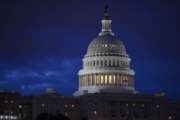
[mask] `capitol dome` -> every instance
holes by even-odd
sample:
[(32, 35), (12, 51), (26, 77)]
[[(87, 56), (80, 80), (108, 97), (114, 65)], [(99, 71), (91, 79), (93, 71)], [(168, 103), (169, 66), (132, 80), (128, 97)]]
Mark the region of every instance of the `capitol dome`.
[(118, 39), (112, 31), (111, 28), (111, 24), (112, 20), (109, 19), (109, 16), (107, 12), (107, 7), (105, 10), (104, 18), (102, 21), (102, 29), (98, 36), (93, 39), (89, 45), (86, 53), (84, 56), (83, 61), (83, 65), (82, 69), (78, 72), (79, 78), (79, 89), (73, 94), (76, 96), (80, 96), (89, 93), (97, 93), (101, 92), (116, 93), (136, 93), (134, 86), (134, 75), (135, 75), (134, 71), (130, 68), (130, 64), (131, 60), (128, 55), (126, 51), (125, 47), (122, 41)]
[(104, 34), (100, 35), (94, 39), (93, 40), (89, 45), (88, 48), (87, 52), (87, 56), (94, 56), (98, 55), (96, 56), (106, 55), (119, 56), (128, 57), (128, 55), (126, 53), (125, 47), (122, 42), (123, 41), (118, 40), (118, 38), (116, 36), (109, 33)]

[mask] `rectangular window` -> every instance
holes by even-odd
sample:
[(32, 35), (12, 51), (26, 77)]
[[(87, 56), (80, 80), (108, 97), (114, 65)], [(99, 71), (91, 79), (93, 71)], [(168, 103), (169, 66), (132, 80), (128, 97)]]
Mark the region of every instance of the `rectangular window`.
[(97, 75), (96, 80), (97, 85), (99, 85), (100, 82), (98, 81), (100, 81), (99, 76), (100, 75)]
[(103, 75), (101, 75), (101, 86), (104, 82), (103, 81)]
[(116, 82), (116, 77), (117, 76), (113, 75), (113, 84), (117, 83)]
[(105, 86), (107, 83), (107, 75), (105, 75)]
[(113, 76), (109, 75), (109, 84), (112, 84), (112, 77)]

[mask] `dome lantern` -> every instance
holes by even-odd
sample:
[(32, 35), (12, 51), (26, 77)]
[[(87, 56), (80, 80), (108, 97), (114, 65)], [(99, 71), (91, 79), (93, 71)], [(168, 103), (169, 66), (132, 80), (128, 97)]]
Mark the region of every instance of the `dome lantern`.
[(109, 8), (107, 4), (104, 9), (104, 17), (102, 21), (101, 20), (102, 25), (102, 29), (100, 33), (99, 34), (99, 35), (108, 34), (106, 33), (113, 35), (115, 34), (113, 32), (112, 34), (111, 25), (112, 21), (109, 16), (108, 10)]

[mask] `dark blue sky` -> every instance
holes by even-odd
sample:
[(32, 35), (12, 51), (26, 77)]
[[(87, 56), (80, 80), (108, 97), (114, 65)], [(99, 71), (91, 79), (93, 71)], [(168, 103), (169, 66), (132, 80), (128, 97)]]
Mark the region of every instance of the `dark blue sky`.
[[(35, 95), (44, 93), (45, 89), (51, 87), (55, 88), (60, 93), (67, 95), (71, 95), (78, 88), (78, 78), (77, 73), (81, 66), (82, 62), (81, 60), (85, 53), (89, 43), (93, 38), (97, 36), (101, 28), (100, 20), (102, 19), (103, 13), (103, 0), (21, 0), (5, 0), (0, 2), (0, 11), (1, 15), (0, 22), (0, 90), (15, 90), (27, 95)], [(110, 11), (110, 15), (113, 21), (113, 30), (118, 37), (123, 41), (132, 60), (132, 67), (136, 73), (136, 89), (143, 93), (165, 92), (170, 97), (174, 99), (180, 99), (180, 38), (180, 33), (178, 24), (179, 19), (178, 12), (180, 11), (178, 2), (174, 0), (109, 0)]]

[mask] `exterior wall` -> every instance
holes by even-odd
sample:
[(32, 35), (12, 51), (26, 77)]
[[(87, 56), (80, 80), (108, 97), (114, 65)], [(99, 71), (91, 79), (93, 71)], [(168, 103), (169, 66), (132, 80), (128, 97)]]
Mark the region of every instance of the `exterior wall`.
[(130, 58), (126, 57), (112, 56), (96, 56), (92, 57), (85, 57), (83, 60), (83, 68), (86, 69), (98, 68), (109, 67), (118, 68), (120, 69), (125, 68), (130, 66)]
[(173, 103), (170, 103), (166, 98), (150, 96), (137, 95), (119, 94), (94, 94), (92, 95), (88, 94), (90, 95), (85, 95), (81, 97), (80, 102), (82, 108), (82, 113), (84, 117), (89, 118), (89, 120), (179, 120), (180, 116), (179, 116), (178, 112), (180, 112), (180, 107), (178, 103), (178, 106)]
[(0, 93), (0, 120), (32, 120), (32, 109), (31, 105), (32, 107), (31, 97), (25, 97), (18, 95), (20, 94), (14, 93)]
[(79, 80), (80, 86), (80, 87), (87, 86), (111, 86), (118, 87), (116, 86), (133, 87), (134, 85), (134, 83), (133, 76), (127, 75), (117, 74), (113, 73), (115, 74), (111, 73), (113, 74), (105, 73), (100, 73), (98, 74), (89, 74), (80, 76)]
[[(132, 92), (132, 93), (136, 92), (134, 88), (134, 71), (130, 69), (130, 58), (126, 57), (114, 56), (97, 56), (89, 57), (85, 56), (85, 57), (83, 60), (83, 69), (79, 71), (79, 89), (75, 94), (75, 96), (82, 95), (86, 93), (96, 93), (101, 91), (105, 91), (108, 89), (112, 89), (108, 92)], [(91, 89), (92, 87), (93, 89), (93, 90)], [(114, 86), (114, 91), (113, 89)], [(127, 91), (126, 89), (127, 87)]]
[[(42, 113), (49, 113), (54, 115), (61, 114), (66, 116), (72, 120), (80, 120), (83, 118), (87, 118), (87, 120), (180, 120), (180, 103), (171, 102), (171, 101), (163, 97), (158, 97), (152, 96), (127, 94), (111, 93), (99, 93), (97, 94), (87, 94), (77, 98), (73, 97), (65, 97), (57, 95), (48, 95), (32, 97), (26, 97), (15, 94), (11, 95), (4, 94), (0, 94), (0, 120), (36, 120), (37, 116)], [(12, 112), (12, 116), (17, 116), (17, 119), (2, 119), (1, 116), (10, 116)]]
[(70, 97), (72, 98), (60, 96), (54, 95), (56, 96), (52, 95), (47, 95), (45, 96), (38, 96), (33, 98), (33, 103), (32, 101), (33, 108), (32, 106), (33, 110), (33, 120), (35, 120), (39, 114), (44, 113), (49, 113), (55, 115), (61, 114), (65, 116), (66, 116), (72, 120), (76, 120), (80, 119), (79, 116), (80, 116), (79, 105), (78, 99), (74, 98)]

